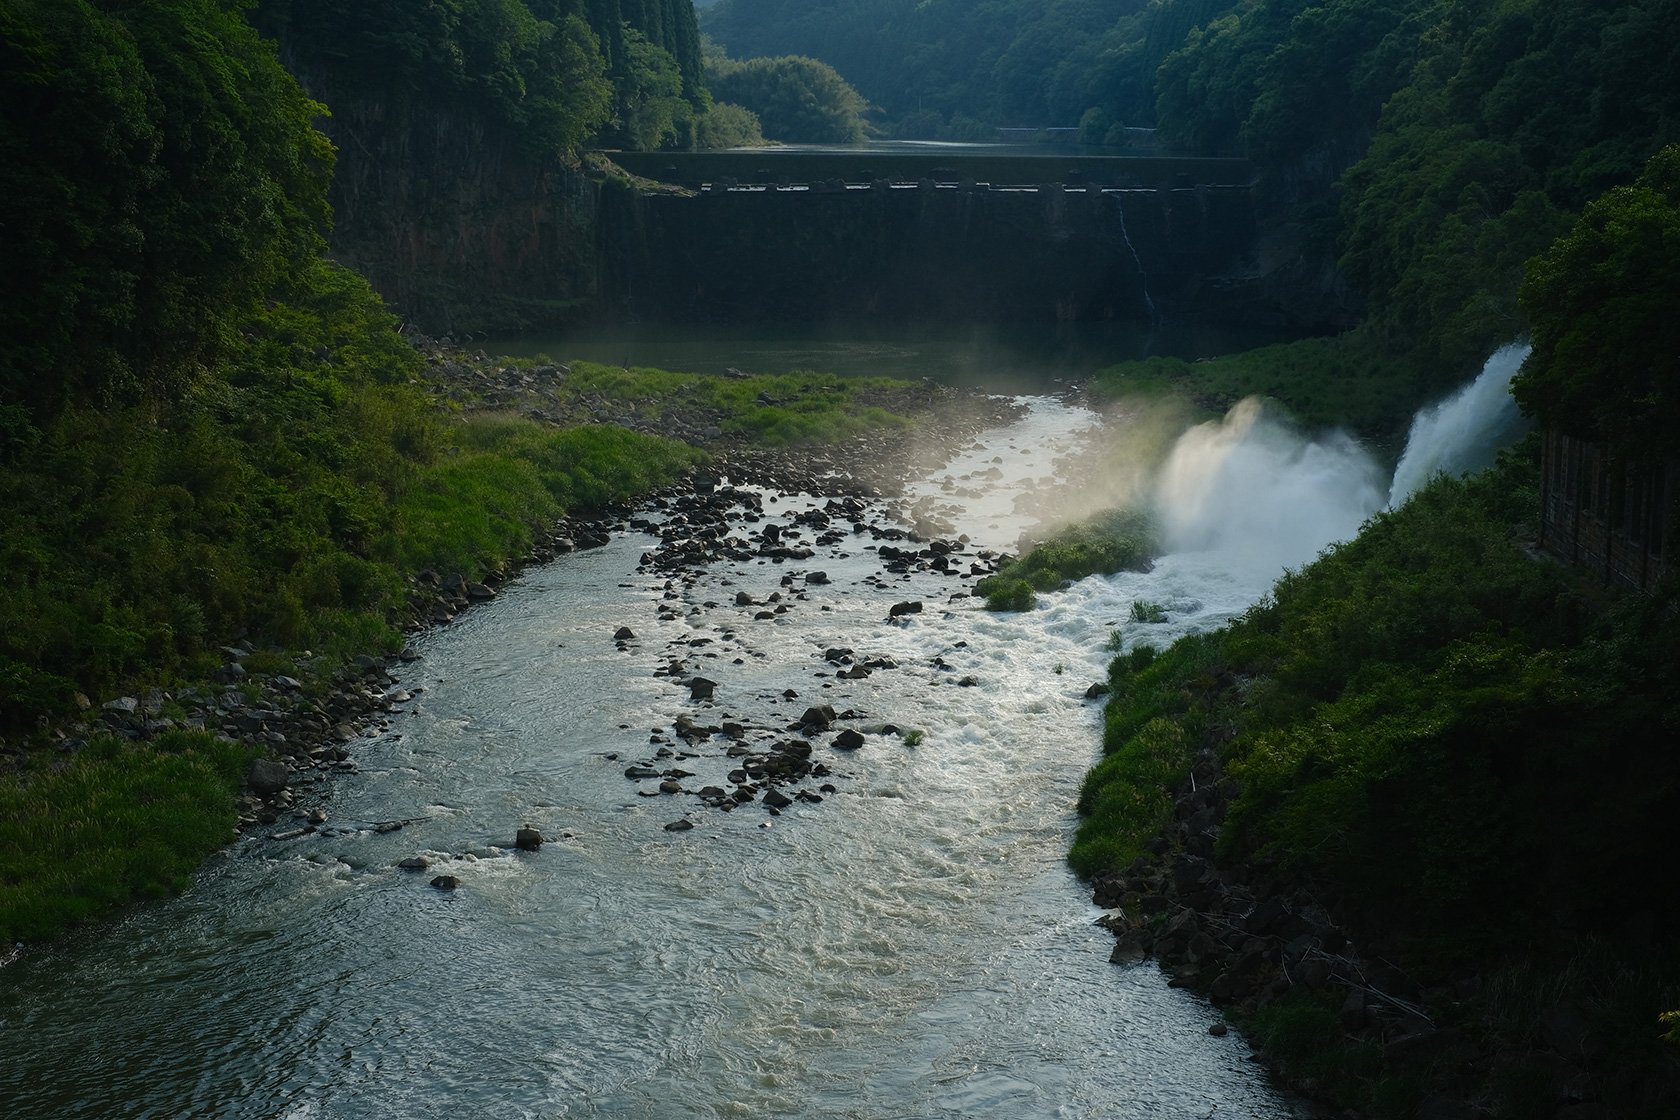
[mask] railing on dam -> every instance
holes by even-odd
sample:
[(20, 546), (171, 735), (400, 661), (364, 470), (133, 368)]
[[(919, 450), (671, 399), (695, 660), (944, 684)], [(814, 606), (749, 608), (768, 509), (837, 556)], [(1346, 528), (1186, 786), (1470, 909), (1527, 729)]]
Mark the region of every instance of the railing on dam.
[(632, 175), (695, 189), (780, 189), (825, 191), (912, 188), (926, 183), (938, 187), (977, 189), (1031, 189), (1047, 184), (1126, 189), (1181, 189), (1202, 186), (1248, 187), (1254, 181), (1253, 167), (1247, 160), (1180, 156), (1129, 156), (1056, 152), (1004, 145), (886, 145), (857, 148), (777, 147), (706, 152), (602, 152)]

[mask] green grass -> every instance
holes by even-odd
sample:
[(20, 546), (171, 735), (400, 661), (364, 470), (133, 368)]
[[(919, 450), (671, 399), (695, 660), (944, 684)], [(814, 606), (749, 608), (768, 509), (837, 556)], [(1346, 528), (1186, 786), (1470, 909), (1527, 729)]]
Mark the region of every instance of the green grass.
[(908, 387), (905, 382), (879, 378), (843, 378), (801, 370), (782, 375), (754, 375), (742, 378), (680, 373), (640, 367), (623, 368), (576, 361), (565, 384), (565, 394), (579, 396), (597, 394), (616, 401), (637, 404), (640, 415), (656, 419), (673, 406), (699, 407), (719, 411), (719, 428), (728, 433), (738, 433), (758, 445), (768, 447), (836, 443), (873, 430), (910, 428), (911, 421), (869, 402), (872, 395), (900, 393)]
[(1057, 532), (1051, 539), (1038, 545), (1025, 556), (1004, 563), (997, 573), (977, 582), (974, 594), (985, 598), (987, 609), (995, 611), (1016, 611), (1032, 609), (1036, 593), (1060, 590), (1067, 581), (1139, 567), (1151, 560), (1154, 546), (1152, 519), (1145, 513), (1118, 510), (1098, 514)]
[(1171, 814), (1175, 792), (1188, 773), (1199, 732), (1205, 721), (1192, 708), (1204, 682), (1217, 667), (1223, 648), (1215, 635), (1182, 639), (1163, 655), (1146, 645), (1112, 659), (1109, 672), (1110, 698), (1104, 710), (1103, 760), (1086, 775), (1077, 807), (1083, 817), (1068, 858), (1074, 869), (1083, 876), (1124, 868), (1143, 853), (1146, 842), (1160, 832)]
[(209, 734), (171, 732), (149, 745), (132, 746), (114, 738), (100, 738), (72, 756), (38, 754), (24, 770), (0, 777), (0, 941), (35, 941), (55, 934), (67, 926), (103, 916), (138, 899), (162, 897), (183, 889), (201, 859), (227, 843), (237, 822), (232, 800), (252, 755), (247, 747), (215, 741)]

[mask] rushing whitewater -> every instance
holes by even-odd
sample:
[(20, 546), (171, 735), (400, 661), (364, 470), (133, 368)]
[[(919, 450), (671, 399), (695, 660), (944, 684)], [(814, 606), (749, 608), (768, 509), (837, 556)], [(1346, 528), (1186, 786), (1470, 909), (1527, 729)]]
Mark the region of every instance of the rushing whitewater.
[(1256, 571), (1270, 582), (1283, 568), (1309, 561), (1326, 545), (1352, 537), (1381, 500), (1378, 465), (1345, 433), (1333, 432), (1311, 440), (1265, 416), (1260, 400), (1251, 398), (1237, 404), (1224, 419), (1195, 427), (1179, 438), (1162, 469), (1154, 498), (1170, 552), (1216, 552), (1227, 566)]
[(1414, 418), (1404, 454), (1396, 468), (1389, 496), (1388, 506), (1395, 509), (1439, 472), (1457, 475), (1482, 469), (1492, 464), (1496, 453), (1528, 429), (1510, 392), (1511, 381), (1532, 349), (1526, 344), (1511, 344), (1497, 350), (1487, 361), (1477, 378), (1438, 404), (1420, 410)]

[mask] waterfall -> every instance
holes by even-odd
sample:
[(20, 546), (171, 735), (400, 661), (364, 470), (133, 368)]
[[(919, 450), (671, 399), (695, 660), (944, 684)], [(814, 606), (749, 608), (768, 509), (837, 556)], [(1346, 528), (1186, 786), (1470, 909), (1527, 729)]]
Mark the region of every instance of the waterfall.
[(1140, 280), (1145, 308), (1152, 326), (1159, 325), (1160, 316), (1149, 292), (1147, 274), (1141, 262), (1141, 258), (1130, 240), (1126, 224), (1122, 199), (1120, 194), (1116, 193), (1112, 195), (1114, 199), (1123, 241), (1135, 264)]
[(1458, 475), (1491, 465), (1497, 452), (1526, 431), (1528, 426), (1510, 394), (1510, 383), (1531, 349), (1525, 344), (1511, 344), (1500, 348), (1488, 359), (1478, 377), (1441, 402), (1418, 410), (1412, 423), (1405, 450), (1396, 468), (1389, 496), (1389, 508), (1396, 508), (1438, 472)]

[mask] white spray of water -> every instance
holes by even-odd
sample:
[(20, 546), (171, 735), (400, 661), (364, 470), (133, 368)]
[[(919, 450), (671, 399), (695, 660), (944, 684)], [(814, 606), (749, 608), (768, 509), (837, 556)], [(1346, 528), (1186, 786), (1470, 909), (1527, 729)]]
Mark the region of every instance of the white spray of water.
[(1179, 438), (1162, 469), (1156, 486), (1156, 502), (1169, 550), (1176, 552), (1215, 552), (1231, 567), (1271, 573), (1309, 561), (1328, 544), (1353, 537), (1366, 517), (1381, 505), (1380, 471), (1369, 455), (1344, 433), (1333, 432), (1310, 439), (1267, 418), (1258, 398), (1241, 401), (1221, 420), (1200, 424)]
[(1510, 382), (1531, 350), (1526, 344), (1511, 344), (1497, 350), (1486, 362), (1478, 378), (1443, 401), (1420, 410), (1414, 418), (1405, 451), (1397, 465), (1389, 495), (1389, 508), (1396, 508), (1437, 473), (1462, 474), (1491, 465), (1497, 451), (1525, 432), (1527, 425), (1510, 393)]

